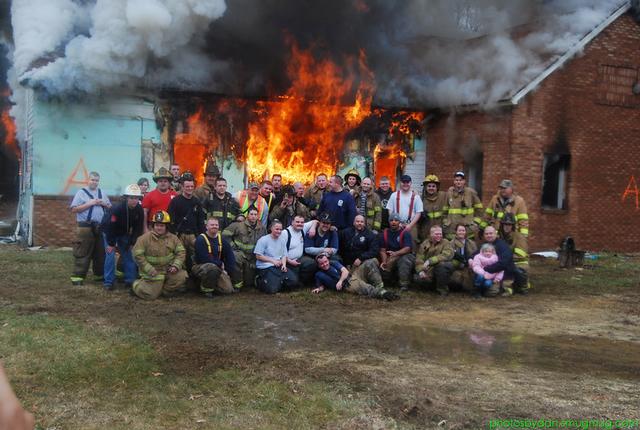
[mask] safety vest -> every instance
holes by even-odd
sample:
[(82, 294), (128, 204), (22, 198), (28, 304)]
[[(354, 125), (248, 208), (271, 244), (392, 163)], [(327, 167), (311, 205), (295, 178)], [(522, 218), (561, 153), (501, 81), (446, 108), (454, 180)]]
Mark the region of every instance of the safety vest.
[[(213, 252), (211, 244), (209, 238), (205, 233), (201, 233), (200, 236), (202, 236), (204, 239), (207, 246), (209, 255), (213, 257)], [(218, 244), (218, 260), (222, 260), (222, 239), (220, 233), (217, 234)]]
[[(242, 190), (239, 195), (239, 200), (240, 210), (243, 214), (247, 213), (250, 206), (248, 195), (248, 190)], [(263, 197), (259, 195), (255, 202), (256, 207), (258, 211), (258, 219), (262, 219), (262, 216), (265, 209), (266, 202)]]

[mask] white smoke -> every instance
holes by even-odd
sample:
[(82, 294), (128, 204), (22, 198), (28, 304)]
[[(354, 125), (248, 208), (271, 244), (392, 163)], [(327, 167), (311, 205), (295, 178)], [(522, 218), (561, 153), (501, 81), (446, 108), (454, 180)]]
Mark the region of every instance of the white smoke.
[(140, 86), (149, 88), (170, 87), (260, 95), (266, 95), (268, 88), (284, 90), (288, 49), (283, 40), (285, 31), (304, 48), (314, 43), (321, 48), (317, 54), (331, 57), (337, 61), (364, 49), (377, 83), (376, 104), (420, 107), (471, 104), (491, 105), (509, 96), (526, 84), (625, 2), (618, 0), (379, 0), (303, 2), (296, 0), (230, 0), (228, 5), (221, 0), (13, 0), (12, 11), (15, 47), (13, 62), (16, 76), (22, 82), (55, 94), (73, 91), (97, 92), (115, 87)]
[[(21, 81), (46, 88), (49, 92), (60, 93), (76, 90), (94, 92), (119, 86), (151, 85), (156, 87), (173, 85), (200, 87), (208, 84), (215, 71), (222, 66), (208, 58), (204, 51), (203, 38), (210, 23), (223, 15), (226, 9), (225, 0), (101, 0), (81, 6), (70, 0), (14, 0), (12, 11), (15, 44), (14, 67)], [(39, 67), (36, 63), (57, 50), (61, 52), (48, 64)]]

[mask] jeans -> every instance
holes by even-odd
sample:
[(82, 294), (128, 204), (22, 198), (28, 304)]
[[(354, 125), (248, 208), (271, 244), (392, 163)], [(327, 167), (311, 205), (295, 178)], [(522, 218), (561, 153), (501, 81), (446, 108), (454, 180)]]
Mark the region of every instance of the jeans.
[[(116, 247), (123, 262), (124, 274), (124, 279), (126, 284), (133, 284), (137, 277), (137, 267), (133, 258), (131, 248), (129, 243), (130, 239), (129, 236), (120, 236), (116, 238)], [(108, 244), (104, 233), (103, 236), (105, 251), (104, 276), (104, 285), (113, 285), (115, 281), (115, 270), (116, 264), (115, 260), (116, 252), (115, 248), (110, 252), (107, 251)]]
[(492, 279), (485, 279), (483, 275), (475, 274), (474, 277), (474, 286), (479, 289), (480, 293), (492, 287), (493, 281)]

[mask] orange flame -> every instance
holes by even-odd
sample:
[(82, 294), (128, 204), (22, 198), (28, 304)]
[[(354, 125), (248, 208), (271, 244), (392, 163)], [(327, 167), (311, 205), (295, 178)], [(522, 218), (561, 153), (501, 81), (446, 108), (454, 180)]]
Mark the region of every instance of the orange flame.
[(208, 156), (214, 147), (211, 142), (213, 134), (210, 131), (206, 121), (202, 121), (203, 109), (201, 106), (197, 112), (189, 117), (186, 122), (186, 129), (181, 133), (176, 133), (174, 144), (174, 161), (181, 166), (182, 171), (190, 170), (198, 183), (202, 180)]
[[(328, 60), (316, 61), (310, 52), (301, 50), (293, 44), (291, 61), (288, 67), (288, 75), (292, 83), (285, 96), (279, 102), (258, 102), (256, 113), (259, 119), (249, 124), (249, 138), (247, 142), (246, 165), (249, 179), (258, 180), (276, 173), (282, 174), (284, 183), (298, 181), (310, 184), (318, 172), (332, 173), (336, 170), (347, 133), (369, 115), (373, 91), (373, 75), (366, 66), (365, 55), (361, 53), (357, 66), (361, 77), (352, 106), (344, 106), (344, 101), (354, 89), (354, 73), (345, 73), (334, 63)], [(348, 63), (355, 68), (352, 58)]]
[(7, 110), (2, 111), (0, 121), (5, 132), (5, 145), (10, 148), (13, 154), (19, 159), (20, 157), (20, 150), (17, 143), (16, 136), (16, 126), (7, 109)]

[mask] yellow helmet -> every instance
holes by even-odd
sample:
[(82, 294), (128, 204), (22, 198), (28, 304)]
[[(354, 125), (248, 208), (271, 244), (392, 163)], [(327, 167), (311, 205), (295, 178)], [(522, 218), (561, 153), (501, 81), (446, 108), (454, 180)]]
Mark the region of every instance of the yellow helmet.
[(424, 179), (423, 184), (432, 183), (434, 183), (438, 185), (440, 184), (439, 178), (436, 175), (432, 174), (428, 174)]
[(161, 223), (168, 224), (171, 222), (169, 213), (165, 211), (159, 211), (154, 214), (153, 218), (153, 222), (156, 223)]

